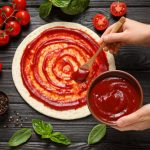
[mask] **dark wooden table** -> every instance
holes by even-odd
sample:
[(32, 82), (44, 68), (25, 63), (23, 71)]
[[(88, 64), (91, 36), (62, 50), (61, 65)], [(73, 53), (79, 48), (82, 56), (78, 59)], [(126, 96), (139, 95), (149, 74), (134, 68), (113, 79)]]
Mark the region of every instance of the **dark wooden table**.
[[(59, 9), (55, 8), (53, 10), (47, 21), (42, 20), (39, 16), (38, 8), (40, 3), (43, 0), (27, 0), (28, 5), (28, 9), (31, 15), (31, 22), (29, 26), (23, 29), (23, 31), (19, 37), (12, 39), (10, 44), (8, 46), (1, 48), (0, 46), (0, 61), (3, 65), (3, 71), (0, 75), (0, 91), (4, 92), (8, 95), (10, 102), (8, 114), (5, 117), (0, 123), (0, 150), (6, 150), (10, 149), (7, 144), (8, 140), (15, 131), (21, 127), (15, 125), (14, 121), (9, 121), (9, 116), (17, 116), (15, 112), (19, 113), (22, 118), (22, 123), (23, 127), (31, 127), (31, 120), (34, 118), (40, 118), (44, 120), (52, 123), (55, 131), (60, 131), (69, 136), (72, 140), (72, 144), (69, 147), (59, 146), (52, 143), (41, 139), (35, 134), (33, 134), (32, 138), (25, 144), (17, 148), (18, 149), (28, 150), (67, 149), (74, 150), (81, 149), (88, 150), (86, 149), (97, 150), (150, 150), (150, 130), (138, 132), (120, 132), (107, 126), (107, 134), (103, 140), (99, 143), (92, 146), (88, 146), (87, 142), (87, 137), (89, 132), (94, 125), (98, 123), (92, 116), (82, 119), (71, 121), (64, 121), (58, 120), (44, 116), (34, 110), (29, 106), (24, 101), (18, 93), (14, 85), (12, 78), (12, 69), (11, 71), (12, 60), (16, 49), (23, 39), (32, 31), (38, 27), (47, 23), (47, 22), (60, 21), (66, 21), (77, 22), (86, 26), (94, 30), (92, 25), (91, 20), (94, 14), (103, 10), (109, 11), (109, 6), (113, 0), (91, 0), (90, 5), (86, 12), (80, 15), (70, 17), (63, 14)], [(129, 72), (135, 76), (139, 80), (142, 85), (144, 92), (144, 104), (150, 103), (150, 47), (128, 46), (122, 48), (118, 55), (116, 57), (116, 61), (117, 69), (125, 70)], [(127, 17), (146, 23), (150, 23), (150, 0), (125, 0), (128, 6), (128, 10)], [(0, 6), (5, 5), (10, 1), (0, 1)], [(111, 17), (110, 21), (111, 25), (115, 20)], [(142, 30), (138, 32), (142, 32)]]

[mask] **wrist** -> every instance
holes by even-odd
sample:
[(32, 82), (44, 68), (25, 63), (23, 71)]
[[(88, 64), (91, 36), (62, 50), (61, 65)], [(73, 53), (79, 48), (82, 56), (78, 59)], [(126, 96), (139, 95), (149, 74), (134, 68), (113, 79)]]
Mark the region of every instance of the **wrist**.
[(146, 25), (144, 31), (145, 31), (144, 34), (143, 45), (148, 46), (150, 46), (150, 25)]

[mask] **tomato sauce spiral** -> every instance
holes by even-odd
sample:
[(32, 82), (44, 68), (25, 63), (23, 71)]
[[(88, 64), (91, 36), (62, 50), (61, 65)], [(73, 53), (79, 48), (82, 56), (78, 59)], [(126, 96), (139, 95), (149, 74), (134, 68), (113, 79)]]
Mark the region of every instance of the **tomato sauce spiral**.
[(91, 82), (96, 76), (105, 71), (108, 70), (108, 64), (106, 56), (104, 52), (100, 53), (93, 65), (91, 72), (88, 77), (87, 81), (83, 83), (77, 83), (73, 80), (71, 78), (72, 73), (78, 69), (80, 65), (84, 64), (95, 52), (98, 49), (99, 45), (93, 38), (86, 33), (80, 30), (62, 27), (55, 27), (46, 30), (43, 32), (27, 45), (24, 51), (23, 55), (21, 59), (21, 74), (24, 85), (27, 89), (32, 97), (48, 106), (49, 107), (56, 110), (63, 110), (76, 109), (86, 105), (86, 98), (87, 90)]

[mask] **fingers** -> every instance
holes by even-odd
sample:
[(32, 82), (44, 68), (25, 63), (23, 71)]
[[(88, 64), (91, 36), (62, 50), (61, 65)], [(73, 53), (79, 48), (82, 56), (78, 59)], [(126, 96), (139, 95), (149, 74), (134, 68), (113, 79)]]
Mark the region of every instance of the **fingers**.
[(124, 32), (122, 32), (122, 28), (121, 28), (119, 33), (110, 33), (112, 29), (115, 25), (117, 23), (114, 23), (114, 24), (107, 28), (106, 30), (101, 37), (103, 41), (107, 43), (122, 42), (122, 41), (124, 38)]
[(120, 48), (121, 47), (125, 44), (122, 43), (114, 43), (110, 44), (106, 44), (108, 45), (103, 49), (106, 51), (110, 50), (108, 51), (113, 54), (117, 54)]
[[(102, 34), (101, 38), (102, 38), (107, 35), (111, 32), (113, 27), (114, 27), (116, 23), (113, 24), (107, 28), (103, 34)], [(118, 32), (123, 32), (123, 28), (120, 28)]]
[(118, 127), (123, 127), (131, 125), (135, 123), (143, 121), (149, 118), (150, 120), (150, 113), (149, 108), (150, 110), (150, 105), (146, 106), (146, 105), (144, 106), (135, 112), (126, 116), (123, 117), (117, 120), (116, 123)]
[(148, 105), (145, 105), (135, 112), (129, 115), (125, 116), (121, 118), (116, 121), (116, 126), (112, 126), (112, 128), (114, 128), (120, 131), (136, 130), (142, 130), (149, 129), (150, 127), (150, 104), (146, 104)]
[(112, 29), (115, 24), (114, 24), (110, 26), (109, 26), (102, 35), (101, 38), (104, 38), (102, 37), (110, 33)]
[[(124, 36), (121, 34), (124, 32), (118, 33), (110, 33), (112, 29), (115, 25), (117, 23), (114, 23), (114, 24), (107, 28), (106, 30), (101, 37), (100, 42), (99, 40), (100, 45), (103, 41), (104, 42), (108, 45), (103, 49), (106, 51), (110, 50), (109, 51), (110, 53), (115, 54), (117, 53), (119, 49), (122, 45), (120, 38), (120, 37)], [(122, 31), (122, 29), (119, 30)]]
[(123, 117), (116, 121), (117, 126), (120, 127), (124, 127), (135, 123), (140, 121), (141, 117), (141, 114), (138, 112), (134, 112), (136, 113), (133, 113), (129, 115)]
[(112, 126), (112, 128), (114, 128), (120, 131), (132, 131), (132, 130), (136, 131), (140, 131), (150, 128), (150, 122), (149, 122), (144, 121), (140, 122), (127, 126), (120, 128), (122, 127)]
[[(103, 41), (104, 42), (108, 45), (102, 50), (108, 51), (109, 49), (109, 52), (113, 54), (117, 54), (119, 50), (119, 49), (123, 44), (119, 41), (123, 41), (119, 39), (124, 39), (120, 37), (122, 37), (124, 33), (123, 32), (119, 33), (110, 33), (112, 29), (115, 25), (114, 23), (113, 25), (112, 25), (108, 28), (106, 30), (101, 37), (100, 42), (99, 40), (100, 45)], [(119, 30), (122, 31), (122, 29)]]
[(102, 36), (102, 38), (104, 42), (109, 44), (112, 43), (116, 43), (121, 42), (125, 43), (126, 42), (125, 39), (125, 33), (123, 32), (119, 32), (121, 33), (112, 33)]

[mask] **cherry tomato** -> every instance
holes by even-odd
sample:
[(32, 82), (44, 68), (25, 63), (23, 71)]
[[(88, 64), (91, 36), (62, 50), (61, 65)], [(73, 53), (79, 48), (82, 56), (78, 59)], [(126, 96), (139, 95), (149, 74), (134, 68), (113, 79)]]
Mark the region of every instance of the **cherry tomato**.
[(110, 11), (113, 16), (120, 17), (126, 14), (127, 10), (127, 7), (125, 3), (124, 2), (120, 2), (118, 0), (117, 2), (113, 2), (110, 7)]
[(0, 29), (3, 25), (3, 21), (4, 22), (2, 18), (0, 16)]
[(14, 9), (19, 10), (25, 10), (26, 6), (26, 0), (13, 0), (12, 3), (13, 1), (13, 5)]
[(10, 39), (9, 36), (5, 31), (1, 30), (0, 31), (0, 46), (2, 46), (8, 44)]
[(2, 9), (1, 7), (0, 10), (0, 16), (1, 18)]
[(21, 33), (21, 28), (20, 24), (16, 21), (9, 21), (5, 26), (5, 30), (7, 34), (11, 36), (15, 36), (19, 35), (20, 31)]
[(12, 16), (14, 11), (13, 8), (10, 6), (3, 6), (1, 9), (0, 13), (0, 17), (5, 20), (6, 18), (11, 16), (11, 14)]
[(30, 15), (28, 11), (22, 10), (18, 12), (17, 12), (15, 16), (16, 17), (18, 22), (23, 26), (27, 25), (30, 21)]
[(0, 62), (0, 72), (2, 72), (2, 66), (3, 66)]
[(108, 27), (109, 23), (109, 22), (105, 15), (101, 14), (96, 14), (93, 19), (93, 24), (96, 29), (101, 31), (104, 30)]

